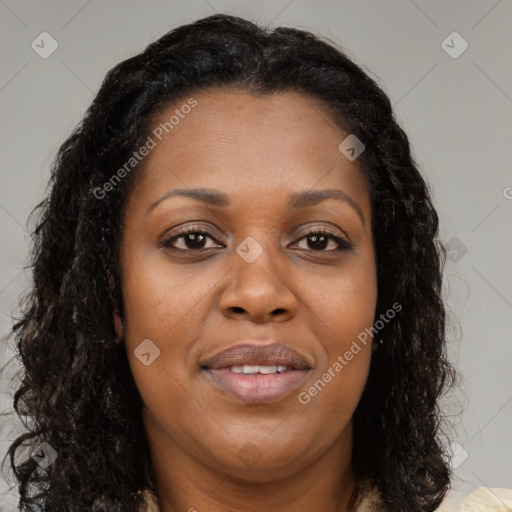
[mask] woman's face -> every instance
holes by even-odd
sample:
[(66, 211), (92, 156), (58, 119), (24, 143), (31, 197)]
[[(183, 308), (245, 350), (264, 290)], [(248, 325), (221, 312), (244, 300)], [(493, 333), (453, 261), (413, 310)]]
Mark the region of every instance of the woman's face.
[[(351, 418), (365, 386), (371, 355), (371, 340), (362, 344), (357, 337), (373, 324), (377, 295), (375, 258), (371, 230), (370, 198), (357, 160), (351, 161), (337, 148), (348, 135), (334, 125), (318, 101), (291, 91), (261, 97), (240, 91), (208, 90), (174, 105), (159, 116), (151, 136), (153, 140), (126, 206), (121, 256), (122, 283), (125, 313), (124, 338), (133, 375), (145, 405), (144, 420), (153, 457), (200, 461), (211, 468), (230, 470), (257, 480), (260, 470), (289, 475), (327, 454), (349, 454), (352, 439)], [(339, 195), (321, 200), (326, 189)], [(230, 353), (217, 354), (241, 344)]]

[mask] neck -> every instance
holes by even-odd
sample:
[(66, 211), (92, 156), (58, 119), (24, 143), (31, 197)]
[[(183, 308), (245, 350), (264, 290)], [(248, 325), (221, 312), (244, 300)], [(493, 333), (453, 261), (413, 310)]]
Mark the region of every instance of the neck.
[(226, 512), (233, 511), (258, 512), (270, 510), (274, 512), (303, 512), (307, 510), (321, 510), (325, 512), (352, 512), (356, 498), (357, 482), (350, 468), (352, 437), (351, 422), (331, 446), (312, 461), (297, 461), (285, 467), (266, 467), (258, 469), (242, 467), (238, 468), (208, 463), (186, 452), (175, 442), (166, 435), (149, 419), (146, 426), (156, 477), (156, 488), (161, 512)]

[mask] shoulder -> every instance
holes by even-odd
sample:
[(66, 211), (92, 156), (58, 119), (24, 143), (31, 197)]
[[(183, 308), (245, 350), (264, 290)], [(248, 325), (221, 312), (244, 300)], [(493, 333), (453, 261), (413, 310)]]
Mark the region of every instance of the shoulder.
[(509, 512), (512, 508), (512, 489), (480, 487), (476, 488), (472, 488), (461, 486), (457, 486), (452, 488), (439, 508), (436, 512)]
[(460, 512), (509, 512), (512, 508), (512, 489), (496, 488), (480, 487), (465, 498)]
[[(510, 512), (512, 509), (512, 489), (479, 487), (471, 492), (466, 489), (456, 488), (450, 491), (441, 505), (436, 512)], [(380, 494), (375, 485), (366, 482), (361, 485), (358, 499), (355, 505), (354, 512), (381, 512), (385, 510), (381, 498)]]

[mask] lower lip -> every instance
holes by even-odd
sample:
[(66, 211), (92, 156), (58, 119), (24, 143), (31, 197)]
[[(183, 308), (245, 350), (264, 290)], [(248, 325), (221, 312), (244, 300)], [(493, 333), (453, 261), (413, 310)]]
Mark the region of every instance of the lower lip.
[(212, 383), (233, 397), (248, 403), (259, 404), (271, 403), (279, 400), (290, 394), (303, 381), (309, 370), (291, 370), (276, 374), (256, 374), (250, 375), (231, 372), (229, 368), (222, 368), (220, 369), (210, 369), (204, 370), (206, 374)]

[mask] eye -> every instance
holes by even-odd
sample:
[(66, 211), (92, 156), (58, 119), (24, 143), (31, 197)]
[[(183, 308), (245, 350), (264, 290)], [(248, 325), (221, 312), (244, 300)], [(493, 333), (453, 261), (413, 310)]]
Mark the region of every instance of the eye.
[[(320, 252), (331, 252), (341, 250), (349, 250), (353, 247), (349, 242), (334, 234), (325, 229), (320, 228), (307, 233), (296, 243), (300, 243), (302, 240), (309, 239), (306, 243), (309, 247), (300, 247), (298, 248)], [(334, 249), (329, 250), (325, 250), (329, 245), (332, 241), (335, 245)]]
[[(218, 245), (210, 246), (205, 246), (206, 241), (209, 239), (215, 241), (211, 234), (208, 231), (192, 226), (181, 229), (177, 234), (162, 242), (161, 246), (166, 248), (173, 249), (180, 251), (199, 251), (205, 249), (209, 249)], [(180, 243), (182, 247), (176, 247), (176, 242)]]
[[(203, 229), (192, 226), (184, 228), (174, 235), (161, 243), (161, 246), (172, 250), (189, 252), (194, 251), (199, 251), (216, 247), (221, 247), (209, 232)], [(307, 233), (297, 242), (293, 245), (299, 244), (303, 240), (310, 239), (305, 243), (310, 247), (299, 247), (299, 249), (311, 250), (317, 252), (331, 252), (341, 250), (349, 250), (353, 247), (349, 242), (334, 234), (325, 229), (318, 228)], [(214, 245), (206, 246), (208, 239), (214, 242)], [(329, 246), (329, 242), (335, 246), (329, 250), (324, 250)]]

